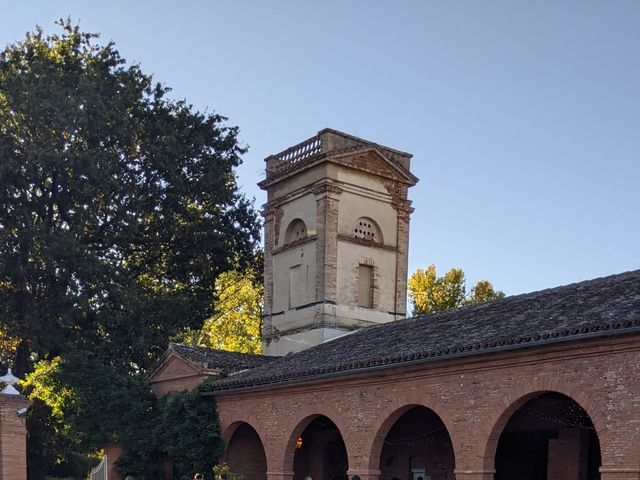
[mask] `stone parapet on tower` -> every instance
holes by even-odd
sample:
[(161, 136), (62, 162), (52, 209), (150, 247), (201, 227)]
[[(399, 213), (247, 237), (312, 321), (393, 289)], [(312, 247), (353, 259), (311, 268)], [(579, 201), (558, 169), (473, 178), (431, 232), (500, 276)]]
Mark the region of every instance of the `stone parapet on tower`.
[(265, 229), (265, 268), (264, 351), (270, 355), (281, 355), (302, 350), (368, 325), (388, 322), (405, 316), (408, 249), (409, 216), (413, 210), (407, 197), (408, 189), (418, 181), (410, 172), (410, 154), (326, 128), (315, 136), (266, 159), (266, 178), (258, 185), (267, 192), (267, 201), (263, 209)]

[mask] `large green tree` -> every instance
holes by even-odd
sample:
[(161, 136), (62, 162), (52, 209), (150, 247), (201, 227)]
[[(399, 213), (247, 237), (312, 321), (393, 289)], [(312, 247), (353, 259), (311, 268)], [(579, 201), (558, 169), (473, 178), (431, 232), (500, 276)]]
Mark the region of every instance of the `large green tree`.
[(465, 305), (479, 303), (503, 297), (505, 293), (495, 290), (491, 282), (484, 280), (478, 281), (468, 294), (463, 270), (459, 268), (452, 268), (442, 276), (438, 276), (434, 265), (430, 265), (425, 269), (418, 269), (409, 279), (408, 283), (409, 297), (412, 308), (412, 312), (414, 316), (456, 308)]
[(60, 34), (46, 36), (39, 28), (22, 41), (7, 47), (0, 55), (0, 331), (19, 341), (15, 363), (19, 374), (25, 372), (34, 359), (51, 359), (72, 349), (92, 350), (104, 361), (126, 369), (145, 369), (166, 346), (168, 338), (188, 328), (196, 329), (213, 314), (212, 301), (216, 279), (224, 271), (240, 267), (254, 255), (260, 225), (250, 202), (238, 190), (234, 172), (244, 151), (237, 141), (237, 128), (226, 125), (224, 116), (196, 112), (188, 103), (168, 98), (169, 89), (155, 82), (136, 65), (127, 64), (112, 43), (98, 44), (97, 35), (84, 33), (67, 21), (62, 21)]
[(173, 393), (159, 400), (154, 397), (146, 380), (140, 375), (123, 374), (113, 367), (105, 364), (93, 354), (82, 352), (39, 362), (32, 373), (27, 376), (26, 386), (34, 403), (30, 418), (30, 436), (35, 434), (38, 442), (31, 442), (28, 463), (30, 479), (44, 479), (46, 474), (62, 477), (84, 478), (91, 461), (91, 454), (111, 441), (123, 446), (124, 454), (115, 466), (123, 476), (132, 475), (141, 480), (159, 478), (162, 457), (168, 455), (174, 459), (177, 472), (192, 475), (198, 471), (210, 472), (222, 451), (223, 443), (220, 437), (215, 406), (211, 400), (201, 396), (200, 391)]

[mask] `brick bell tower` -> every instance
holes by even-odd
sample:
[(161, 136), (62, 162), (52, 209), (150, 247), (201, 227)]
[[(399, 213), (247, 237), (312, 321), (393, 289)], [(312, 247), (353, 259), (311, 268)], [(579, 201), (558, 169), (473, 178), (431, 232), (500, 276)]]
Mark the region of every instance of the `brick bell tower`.
[(263, 345), (265, 355), (282, 355), (297, 352), (365, 326), (387, 322), (405, 317), (406, 299), (409, 220), (413, 210), (407, 196), (408, 189), (419, 180), (409, 172), (411, 155), (331, 129), (324, 129), (315, 136), (282, 152), (266, 158), (266, 178), (258, 184), (267, 194), (267, 202), (263, 208), (265, 234), (264, 271), (265, 292)]

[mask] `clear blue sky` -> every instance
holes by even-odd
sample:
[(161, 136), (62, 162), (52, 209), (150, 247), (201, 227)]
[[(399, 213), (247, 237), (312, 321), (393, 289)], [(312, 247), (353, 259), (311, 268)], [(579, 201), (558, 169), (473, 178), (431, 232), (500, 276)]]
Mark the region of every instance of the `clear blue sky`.
[(453, 266), (463, 267), (470, 283), (486, 277), (509, 295), (640, 268), (640, 2), (635, 0), (488, 1), (302, 1), (40, 1), (4, 2), (0, 19), (0, 45), (19, 40), (38, 23), (48, 32), (55, 31), (54, 19), (70, 16), (85, 30), (101, 32), (104, 41), (113, 39), (122, 55), (173, 89), (174, 97), (185, 98), (197, 108), (223, 113), (241, 128), (241, 140), (251, 148), (239, 173), (239, 183), (260, 206), (266, 197), (255, 185), (263, 176), (263, 159), (330, 126), (414, 154), (412, 171), (422, 180), (410, 193), (416, 210), (412, 219), (409, 270), (435, 263), (441, 273)]

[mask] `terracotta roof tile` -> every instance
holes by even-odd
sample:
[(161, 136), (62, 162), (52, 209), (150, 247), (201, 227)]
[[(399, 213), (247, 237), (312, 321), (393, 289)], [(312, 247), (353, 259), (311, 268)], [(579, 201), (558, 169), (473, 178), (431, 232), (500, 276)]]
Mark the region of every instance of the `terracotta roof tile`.
[(170, 343), (169, 349), (174, 351), (180, 356), (207, 369), (221, 369), (234, 371), (254, 368), (265, 364), (276, 359), (277, 357), (226, 351), (222, 350), (200, 347), (190, 346), (177, 343)]
[(640, 332), (640, 270), (531, 293), (509, 297), (485, 303), (366, 328), (296, 354), (281, 357), (262, 366), (227, 378), (211, 385), (211, 390), (217, 392), (315, 380), (330, 375), (337, 375), (404, 364), (408, 362), (424, 362), (463, 356), (486, 354), (507, 349), (514, 350), (544, 344), (636, 332)]

